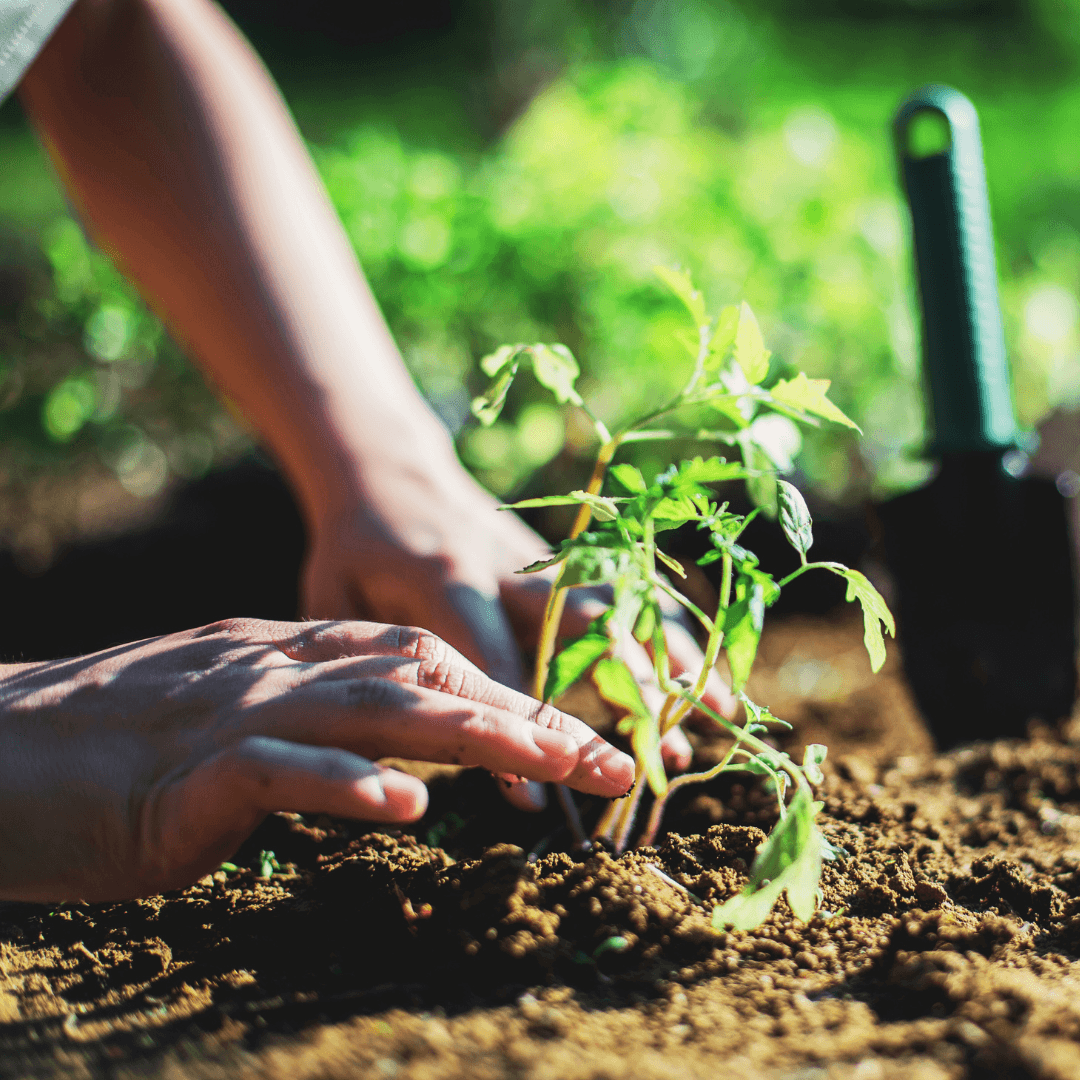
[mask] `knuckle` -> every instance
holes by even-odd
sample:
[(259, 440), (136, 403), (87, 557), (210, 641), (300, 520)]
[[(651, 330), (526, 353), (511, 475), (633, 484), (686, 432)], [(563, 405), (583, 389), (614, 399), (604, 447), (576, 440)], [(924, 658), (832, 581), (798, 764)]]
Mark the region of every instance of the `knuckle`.
[(424, 662), (438, 656), (444, 644), (438, 636), (427, 630), (414, 626), (395, 626), (397, 637), (394, 649), (404, 655)]
[(541, 727), (571, 735), (575, 734), (575, 728), (579, 722), (573, 718), (550, 705), (530, 699), (532, 705), (526, 717), (528, 721)]
[(465, 686), (465, 672), (459, 667), (447, 660), (420, 666), (417, 674), (419, 683), (429, 689), (454, 696), (462, 696)]
[(430, 689), (457, 696), (464, 690), (466, 682), (466, 666), (460, 654), (434, 633), (418, 628), (410, 627), (401, 629), (408, 636), (405, 651), (418, 661), (416, 676), (418, 684)]
[(227, 618), (208, 624), (195, 632), (196, 637), (208, 637), (221, 635), (235, 639), (246, 640), (261, 636), (260, 631), (264, 630), (268, 624), (260, 620), (248, 618)]

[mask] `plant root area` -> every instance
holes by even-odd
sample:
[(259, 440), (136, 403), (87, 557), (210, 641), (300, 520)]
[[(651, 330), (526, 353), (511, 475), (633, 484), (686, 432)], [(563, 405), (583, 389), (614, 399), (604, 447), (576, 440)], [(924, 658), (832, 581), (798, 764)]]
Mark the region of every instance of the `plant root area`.
[[(0, 1077), (341, 1078), (584, 1080), (717, 1077), (794, 1080), (933, 1080), (964, 1077), (1080, 1077), (1080, 724), (937, 755), (909, 697), (895, 654), (877, 679), (868, 670), (858, 622), (803, 620), (776, 623), (766, 635), (752, 695), (795, 724), (782, 743), (794, 756), (808, 740), (828, 744), (822, 830), (846, 855), (825, 867), (821, 910), (805, 925), (783, 904), (754, 932), (716, 932), (710, 925), (711, 907), (739, 890), (776, 805), (752, 778), (729, 777), (678, 794), (655, 848), (573, 855), (557, 809), (527, 816), (508, 808), (487, 774), (430, 766), (431, 808), (423, 821), (402, 832), (294, 815), (273, 815), (226, 869), (181, 892), (132, 903), (0, 906)], [(694, 735), (701, 765), (716, 761), (722, 744), (704, 731)], [(602, 808), (582, 801), (587, 820)]]

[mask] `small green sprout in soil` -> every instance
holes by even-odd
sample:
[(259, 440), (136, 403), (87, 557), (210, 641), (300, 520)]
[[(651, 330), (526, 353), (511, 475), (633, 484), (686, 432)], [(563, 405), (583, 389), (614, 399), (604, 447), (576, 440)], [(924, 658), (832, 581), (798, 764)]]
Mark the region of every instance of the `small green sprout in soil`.
[(280, 872), (282, 869), (277, 859), (274, 851), (264, 850), (259, 853), (259, 862), (260, 868), (258, 877), (268, 879), (276, 872)]
[[(561, 404), (580, 408), (593, 424), (600, 446), (587, 489), (515, 503), (513, 508), (571, 505), (579, 507), (570, 534), (552, 557), (522, 569), (524, 575), (557, 567), (538, 644), (533, 694), (549, 703), (579, 680), (589, 676), (602, 697), (623, 715), (617, 730), (629, 739), (637, 764), (637, 782), (630, 797), (610, 802), (593, 834), (620, 853), (631, 843), (645, 780), (655, 799), (637, 843), (653, 843), (670, 795), (680, 787), (737, 771), (761, 776), (777, 799), (780, 819), (757, 853), (746, 888), (713, 911), (713, 925), (749, 929), (762, 923), (783, 893), (796, 917), (808, 921), (818, 904), (822, 861), (840, 855), (819, 832), (813, 787), (821, 782), (825, 746), (808, 745), (801, 764), (763, 740), (772, 728), (789, 726), (745, 694), (767, 610), (789, 583), (816, 568), (845, 578), (848, 601), (859, 601), (864, 615), (864, 641), (875, 673), (886, 660), (882, 627), (894, 634), (894, 618), (866, 576), (839, 563), (807, 561), (813, 541), (811, 513), (797, 487), (777, 476), (778, 461), (755, 421), (772, 413), (815, 427), (823, 420), (859, 429), (826, 395), (830, 382), (801, 374), (769, 382), (770, 355), (749, 305), (727, 306), (713, 319), (687, 273), (659, 267), (657, 272), (690, 312), (694, 331), (679, 337), (692, 358), (692, 369), (682, 392), (653, 412), (613, 433), (590, 410), (575, 387), (580, 367), (564, 345), (505, 345), (480, 361), (491, 385), (473, 403), (473, 414), (485, 425), (497, 420), (513, 380), (525, 365)], [(691, 523), (706, 533), (711, 548), (698, 564), (721, 563), (717, 610), (708, 614), (673, 587), (663, 570), (684, 578), (684, 568), (657, 546), (659, 534)], [(720, 762), (706, 771), (668, 778), (662, 761), (660, 740), (694, 711), (709, 718), (733, 739)], [(719, 456), (678, 461), (650, 481), (631, 463), (613, 463), (618, 450), (629, 443), (686, 440), (717, 441), (738, 450), (738, 461)], [(760, 513), (776, 518), (802, 565), (777, 582), (739, 540), (750, 521)], [(703, 667), (693, 680), (671, 677), (665, 626), (676, 604), (699, 626), (705, 641)], [(608, 586), (611, 606), (579, 637), (556, 646), (568, 589)], [(745, 709), (741, 725), (718, 714), (702, 701), (707, 679), (724, 650), (734, 690)], [(631, 638), (649, 647), (656, 682), (665, 697), (658, 711), (649, 710), (623, 655)], [(743, 481), (755, 510), (742, 516), (717, 500), (710, 484)], [(580, 829), (571, 793), (559, 790), (572, 826)], [(714, 431), (689, 425), (705, 411), (713, 417)]]

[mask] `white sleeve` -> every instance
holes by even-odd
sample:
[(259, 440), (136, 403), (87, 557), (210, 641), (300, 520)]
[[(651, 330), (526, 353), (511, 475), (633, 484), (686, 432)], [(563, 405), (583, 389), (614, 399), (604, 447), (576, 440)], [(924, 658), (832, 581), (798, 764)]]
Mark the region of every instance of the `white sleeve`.
[(74, 2), (74, 0), (0, 0), (0, 102), (8, 96)]

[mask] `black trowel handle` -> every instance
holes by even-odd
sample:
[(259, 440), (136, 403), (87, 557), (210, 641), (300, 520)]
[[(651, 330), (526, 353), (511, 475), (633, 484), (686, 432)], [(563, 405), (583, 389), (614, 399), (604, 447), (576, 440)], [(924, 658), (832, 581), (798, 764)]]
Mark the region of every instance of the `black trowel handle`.
[[(966, 96), (948, 86), (931, 85), (915, 91), (898, 109), (894, 122), (897, 152), (912, 217), (923, 323), (925, 375), (934, 431), (931, 450), (936, 456), (977, 451), (1002, 451), (1015, 444), (1017, 429), (1012, 404), (997, 286), (993, 239), (978, 118), (973, 105)], [(927, 146), (919, 147), (920, 126), (933, 128), (935, 120), (941, 137)]]

